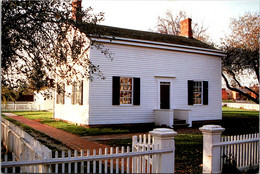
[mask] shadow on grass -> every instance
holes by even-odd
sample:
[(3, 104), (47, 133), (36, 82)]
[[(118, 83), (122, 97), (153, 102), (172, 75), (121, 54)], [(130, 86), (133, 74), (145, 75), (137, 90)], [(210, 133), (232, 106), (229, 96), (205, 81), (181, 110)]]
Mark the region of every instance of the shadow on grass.
[(221, 124), (221, 126), (225, 128), (225, 130), (223, 133), (223, 135), (235, 135), (250, 134), (259, 132), (259, 112), (257, 111), (251, 111), (233, 108), (231, 108), (223, 107), (223, 116)]

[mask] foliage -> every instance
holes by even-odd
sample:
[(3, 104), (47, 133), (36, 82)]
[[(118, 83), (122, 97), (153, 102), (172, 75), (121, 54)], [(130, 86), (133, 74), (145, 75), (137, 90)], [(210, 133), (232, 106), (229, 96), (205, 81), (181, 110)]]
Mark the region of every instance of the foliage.
[[(181, 26), (180, 27), (180, 22), (188, 17), (185, 11), (179, 11), (179, 13), (177, 14), (172, 13), (174, 12), (168, 11), (164, 14), (166, 14), (166, 17), (164, 18), (159, 16), (156, 28), (157, 28), (157, 32), (166, 34), (179, 35)], [(195, 38), (206, 43), (212, 44), (209, 37), (206, 32), (207, 30), (208, 29), (204, 27), (203, 24), (200, 25), (197, 23), (192, 22), (193, 37)]]
[(15, 101), (17, 100), (19, 96), (19, 92), (15, 90), (12, 89), (12, 88), (4, 86), (2, 86), (1, 89), (1, 102), (4, 104), (8, 102), (9, 101)]
[[(64, 82), (69, 83), (73, 81), (80, 80), (85, 77), (90, 78), (95, 74), (102, 76), (98, 66), (95, 66), (89, 59), (87, 52), (91, 47), (86, 35), (78, 32), (76, 25), (80, 25), (81, 21), (76, 21), (71, 19), (72, 7), (70, 1), (56, 0), (41, 0), (37, 1), (19, 0), (15, 1), (9, 0), (1, 1), (2, 5), (2, 44), (1, 69), (2, 85), (13, 89), (22, 86), (28, 89), (31, 89), (37, 92), (47, 88), (54, 88)], [(92, 27), (88, 28), (94, 30), (95, 24), (105, 19), (103, 12), (96, 15), (91, 13), (92, 9), (91, 7), (85, 10), (78, 11), (77, 15), (79, 15), (83, 22), (89, 23)], [(94, 48), (96, 45), (100, 50), (100, 45), (93, 44)]]
[[(259, 88), (253, 89), (248, 85), (242, 85), (244, 80), (243, 75), (247, 74), (253, 77), (259, 83), (259, 43), (258, 41), (260, 29), (260, 17), (258, 13), (252, 13), (248, 12), (241, 16), (237, 19), (235, 18), (231, 19), (230, 27), (231, 29), (231, 34), (225, 39), (223, 39), (222, 48), (228, 55), (222, 59), (222, 77), (224, 78), (227, 88), (234, 91), (238, 92), (249, 99), (255, 102), (255, 103), (259, 103)], [(242, 88), (246, 89), (256, 95), (256, 97), (254, 97), (241, 90)]]

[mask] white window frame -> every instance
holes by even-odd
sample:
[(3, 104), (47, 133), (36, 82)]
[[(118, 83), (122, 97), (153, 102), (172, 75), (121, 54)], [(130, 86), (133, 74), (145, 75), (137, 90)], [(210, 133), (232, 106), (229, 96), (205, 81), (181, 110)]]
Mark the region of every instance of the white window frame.
[[(193, 81), (193, 105), (203, 105), (203, 81)], [(197, 83), (201, 83), (200, 88), (201, 88), (200, 92), (196, 92), (195, 89), (197, 88), (194, 88), (199, 86), (194, 84), (196, 84)], [(196, 103), (196, 101), (199, 101), (198, 98), (199, 100), (199, 97), (196, 97), (196, 94), (202, 94), (200, 95), (200, 100), (201, 102), (200, 103)]]
[(74, 82), (72, 85), (73, 94), (71, 95), (73, 95), (72, 99), (73, 101), (73, 105), (83, 105), (83, 103), (81, 103), (81, 98), (82, 100), (83, 95), (82, 91), (83, 85), (82, 81), (78, 82)]
[[(133, 87), (134, 83), (133, 85), (134, 81), (134, 78), (133, 77), (129, 77), (123, 76), (121, 77), (120, 75), (120, 94), (119, 98), (120, 102), (119, 100), (120, 106), (133, 106), (133, 93), (134, 91), (133, 89), (134, 85)], [(131, 86), (132, 86), (131, 90), (125, 90), (121, 90), (121, 79), (126, 79), (124, 78), (131, 79), (132, 79), (132, 83)], [(121, 94), (121, 92), (130, 92), (131, 91), (131, 103), (130, 104), (128, 103), (121, 103), (121, 97), (122, 99)], [(124, 82), (123, 84), (125, 84)], [(129, 98), (128, 96), (127, 98)]]

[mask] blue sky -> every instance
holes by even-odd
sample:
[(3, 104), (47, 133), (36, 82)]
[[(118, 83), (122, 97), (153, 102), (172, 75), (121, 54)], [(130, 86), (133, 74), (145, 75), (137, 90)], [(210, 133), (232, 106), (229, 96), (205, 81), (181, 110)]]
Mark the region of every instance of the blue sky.
[(157, 21), (158, 16), (164, 17), (166, 11), (170, 10), (174, 13), (180, 10), (186, 11), (187, 15), (191, 17), (193, 21), (203, 25), (208, 28), (207, 32), (213, 40), (217, 43), (219, 43), (220, 39), (225, 37), (225, 34), (229, 34), (229, 26), (230, 18), (233, 17), (237, 18), (237, 17), (242, 15), (248, 11), (255, 12), (259, 12), (259, 0), (237, 0), (227, 1), (221, 0), (217, 1), (203, 0), (205, 1), (169, 0), (163, 0), (159, 1), (153, 0), (141, 0), (137, 1), (131, 0), (105, 0), (107, 1), (99, 0), (83, 0), (82, 4), (84, 9), (85, 8), (90, 6), (94, 8), (94, 12), (101, 12), (101, 11), (105, 13), (105, 21), (100, 24), (106, 25), (125, 28), (141, 30), (148, 31), (155, 28)]

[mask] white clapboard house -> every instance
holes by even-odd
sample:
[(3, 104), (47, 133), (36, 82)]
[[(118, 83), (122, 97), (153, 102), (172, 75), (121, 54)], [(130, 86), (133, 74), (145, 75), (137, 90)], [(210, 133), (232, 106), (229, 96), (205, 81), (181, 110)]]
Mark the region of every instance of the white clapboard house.
[[(177, 36), (144, 31), (133, 30), (99, 25), (97, 27), (101, 36), (92, 35), (91, 39), (102, 44), (113, 53), (113, 61), (109, 60), (98, 50), (94, 48), (88, 52), (90, 59), (95, 65), (99, 65), (102, 72), (106, 78), (105, 80), (96, 78), (92, 81), (85, 79), (79, 83), (75, 83), (71, 86), (65, 86), (65, 90), (72, 93), (71, 97), (64, 95), (57, 95), (54, 110), (54, 118), (85, 125), (90, 125), (130, 124), (151, 123), (172, 127), (175, 119), (184, 120), (191, 126), (193, 121), (222, 120), (221, 95), (221, 57), (225, 56), (225, 53), (216, 49), (212, 46), (192, 38), (191, 19), (187, 19), (181, 22), (181, 36)], [(88, 33), (87, 24), (82, 24), (79, 31)], [(82, 3), (79, 1), (78, 6)]]

